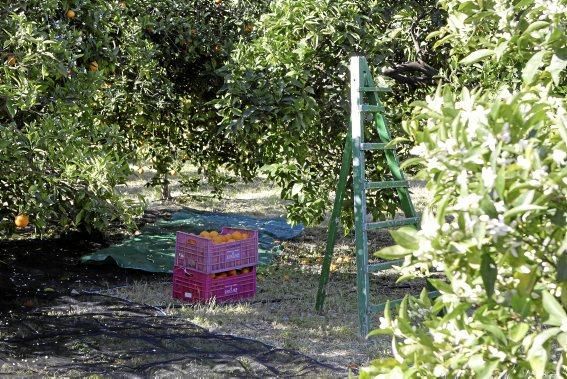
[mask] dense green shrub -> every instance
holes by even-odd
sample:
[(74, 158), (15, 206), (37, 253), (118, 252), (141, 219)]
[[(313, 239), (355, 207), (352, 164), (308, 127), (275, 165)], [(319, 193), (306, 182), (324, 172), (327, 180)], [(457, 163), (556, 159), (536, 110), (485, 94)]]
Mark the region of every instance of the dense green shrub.
[(405, 125), (417, 144), (414, 152), (417, 156), (406, 164), (421, 164), (421, 172), (434, 196), (434, 202), (424, 215), (420, 232), (406, 227), (392, 233), (398, 245), (381, 251), (377, 254), (386, 258), (404, 258), (402, 279), (430, 275), (435, 269), (443, 272), (448, 280), (433, 280), (441, 295), (431, 302), (424, 294), (418, 299), (410, 296), (405, 299), (396, 318), (387, 311), (376, 333), (392, 334), (394, 358), (378, 360), (360, 376), (407, 377), (542, 377), (547, 374), (563, 378), (567, 373), (567, 227), (567, 110), (565, 96), (567, 55), (565, 29), (566, 3), (530, 1), (515, 2), (502, 0), (480, 3), (457, 0), (442, 0), (441, 4), (449, 13), (447, 27), (432, 36), (438, 43), (451, 46), (451, 82), (440, 86), (436, 94), (416, 104), (413, 119)]

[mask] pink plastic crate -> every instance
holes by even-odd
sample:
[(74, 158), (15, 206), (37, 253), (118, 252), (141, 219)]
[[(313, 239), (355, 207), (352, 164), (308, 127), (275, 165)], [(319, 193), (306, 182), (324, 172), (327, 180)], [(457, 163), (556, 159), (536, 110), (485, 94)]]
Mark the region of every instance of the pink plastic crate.
[(229, 234), (236, 231), (246, 233), (251, 236), (246, 239), (229, 243), (215, 244), (210, 240), (197, 235), (183, 232), (177, 232), (176, 244), (175, 265), (180, 267), (189, 268), (199, 272), (208, 274), (227, 271), (233, 269), (254, 266), (258, 264), (258, 231), (224, 227), (221, 232), (221, 235)]
[(254, 266), (249, 273), (241, 273), (237, 275), (223, 278), (212, 278), (213, 274), (206, 274), (180, 267), (174, 267), (173, 276), (173, 297), (180, 300), (188, 302), (204, 302), (214, 298), (219, 302), (235, 301), (253, 297), (256, 292), (256, 269)]

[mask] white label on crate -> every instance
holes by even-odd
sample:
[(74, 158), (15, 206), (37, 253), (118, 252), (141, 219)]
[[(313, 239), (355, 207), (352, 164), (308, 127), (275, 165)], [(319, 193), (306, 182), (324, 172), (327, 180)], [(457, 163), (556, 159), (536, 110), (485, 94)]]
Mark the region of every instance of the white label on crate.
[(185, 292), (185, 298), (187, 298), (191, 299), (192, 297), (192, 293), (190, 292)]
[(224, 294), (227, 295), (237, 294), (238, 292), (238, 286), (236, 285), (232, 285), (230, 286), (225, 288)]
[(231, 260), (235, 260), (240, 259), (240, 249), (236, 249), (238, 250), (229, 250), (227, 251), (225, 256), (227, 261)]

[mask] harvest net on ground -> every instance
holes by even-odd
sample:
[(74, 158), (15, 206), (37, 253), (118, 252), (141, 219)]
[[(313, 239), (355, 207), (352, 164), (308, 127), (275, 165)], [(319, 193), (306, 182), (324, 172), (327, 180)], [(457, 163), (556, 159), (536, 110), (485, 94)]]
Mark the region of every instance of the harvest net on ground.
[(275, 348), (257, 341), (228, 335), (213, 334), (180, 318), (167, 316), (160, 309), (98, 294), (84, 292), (74, 296), (61, 296), (49, 304), (24, 314), (3, 314), (0, 324), (0, 375), (63, 375), (67, 376), (104, 375), (131, 377), (174, 377), (183, 376), (192, 377), (207, 376), (256, 377), (323, 376), (327, 377), (344, 376), (345, 372), (328, 364), (324, 364), (297, 352)]

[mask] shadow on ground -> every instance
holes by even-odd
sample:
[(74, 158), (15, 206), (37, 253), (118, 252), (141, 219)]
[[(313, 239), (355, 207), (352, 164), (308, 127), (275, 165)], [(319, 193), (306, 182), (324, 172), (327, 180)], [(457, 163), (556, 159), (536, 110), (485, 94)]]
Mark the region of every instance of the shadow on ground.
[(262, 377), (332, 377), (345, 376), (345, 372), (290, 350), (278, 349), (254, 340), (225, 335), (214, 334), (179, 318), (163, 315), (158, 309), (109, 297), (83, 293), (72, 297), (64, 296), (54, 299), (51, 305), (40, 307), (26, 314), (9, 314), (0, 325), (0, 375), (83, 376), (92, 374), (131, 377)]
[(254, 340), (211, 333), (179, 317), (166, 316), (159, 309), (93, 293), (106, 287), (126, 284), (138, 280), (169, 280), (169, 275), (145, 273), (107, 265), (101, 266), (81, 265), (79, 260), (82, 255), (100, 248), (100, 244), (79, 238), (52, 240), (24, 240), (0, 242), (0, 376), (73, 376), (98, 375), (126, 377), (227, 377), (274, 377), (305, 376), (344, 377), (346, 372), (291, 350), (278, 349)]

